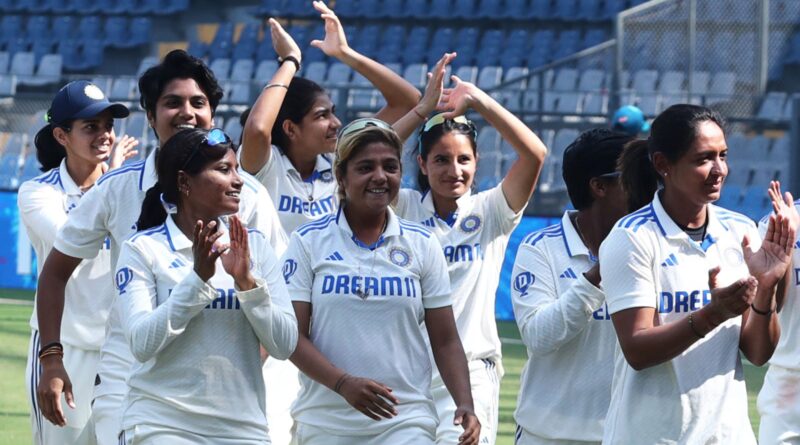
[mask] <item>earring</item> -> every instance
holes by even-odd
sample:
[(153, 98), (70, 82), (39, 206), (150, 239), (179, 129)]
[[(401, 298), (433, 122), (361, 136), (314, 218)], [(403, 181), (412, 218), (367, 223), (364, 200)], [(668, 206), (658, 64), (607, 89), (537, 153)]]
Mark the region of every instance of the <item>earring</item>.
[(182, 192), (188, 199), (190, 192), (188, 188), (183, 188)]

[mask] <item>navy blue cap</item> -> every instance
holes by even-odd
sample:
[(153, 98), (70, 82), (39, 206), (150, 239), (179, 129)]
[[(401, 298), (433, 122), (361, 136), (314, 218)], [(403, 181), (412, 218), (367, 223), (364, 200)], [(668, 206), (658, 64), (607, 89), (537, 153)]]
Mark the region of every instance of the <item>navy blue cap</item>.
[(126, 118), (129, 114), (129, 109), (123, 104), (110, 102), (99, 87), (86, 80), (72, 81), (60, 89), (52, 101), (51, 107), (47, 114), (47, 121), (51, 124), (56, 126), (70, 120), (91, 118), (107, 110), (111, 110), (112, 118)]
[(623, 132), (635, 136), (641, 133), (647, 133), (650, 129), (650, 124), (646, 121), (642, 110), (635, 106), (629, 105), (619, 108), (615, 113), (612, 120), (612, 127), (614, 130)]

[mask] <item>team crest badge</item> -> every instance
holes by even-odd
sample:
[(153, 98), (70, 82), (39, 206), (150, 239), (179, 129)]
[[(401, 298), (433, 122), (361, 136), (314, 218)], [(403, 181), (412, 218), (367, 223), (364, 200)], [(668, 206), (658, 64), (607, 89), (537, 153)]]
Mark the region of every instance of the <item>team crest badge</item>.
[(333, 180), (333, 176), (331, 172), (332, 171), (324, 171), (323, 173), (322, 171), (321, 177), (322, 181), (327, 182), (329, 182)]
[(480, 218), (476, 215), (470, 215), (463, 219), (460, 225), (461, 230), (466, 233), (470, 233), (474, 232), (480, 228), (482, 222)]
[(104, 95), (102, 91), (96, 86), (92, 84), (88, 84), (84, 89), (84, 94), (91, 99), (96, 100), (100, 100), (104, 99)]
[(395, 247), (390, 250), (389, 255), (390, 261), (394, 264), (401, 267), (407, 267), (410, 263), (410, 257), (408, 253), (402, 249)]
[(744, 259), (741, 251), (733, 247), (730, 247), (724, 250), (723, 258), (728, 265), (735, 266), (741, 265), (744, 261)]
[(297, 269), (297, 262), (291, 259), (287, 259), (284, 264), (282, 271), (285, 282), (289, 285), (289, 279), (293, 276)]
[(126, 286), (132, 281), (133, 275), (132, 271), (129, 267), (124, 267), (117, 271), (115, 275), (115, 285), (118, 290), (120, 295), (124, 294)]
[(520, 273), (515, 277), (513, 282), (514, 290), (520, 293), (520, 296), (526, 296), (529, 288), (535, 281), (535, 276), (529, 272), (525, 271)]

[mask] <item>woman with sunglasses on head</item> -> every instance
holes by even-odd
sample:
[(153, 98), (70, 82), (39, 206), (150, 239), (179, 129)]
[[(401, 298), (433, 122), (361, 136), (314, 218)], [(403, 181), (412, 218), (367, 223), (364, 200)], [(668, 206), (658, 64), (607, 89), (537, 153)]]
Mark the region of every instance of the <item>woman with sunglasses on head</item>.
[[(335, 114), (335, 105), (323, 88), (310, 80), (294, 76), (300, 69), (301, 53), (293, 38), (272, 18), (270, 24), (273, 45), (280, 61), (280, 66), (253, 106), (243, 132), (241, 163), (244, 170), (253, 174), (265, 185), (277, 207), (284, 228), (289, 234), (301, 224), (318, 219), (334, 212), (337, 206), (335, 173), (332, 167), (332, 156), (341, 122)], [(393, 124), (417, 104), (420, 96), (419, 91), (400, 76), (384, 66), (352, 49), (348, 44), (343, 27), (334, 12), (321, 1), (314, 1), (313, 5), (325, 23), (325, 39), (312, 41), (311, 45), (343, 63), (367, 79), (382, 93), (387, 105), (376, 114), (377, 118)]]
[[(111, 103), (97, 86), (87, 81), (80, 80), (69, 83), (58, 91), (47, 114), (48, 123), (35, 136), (36, 155), (44, 174), (23, 183), (19, 188), (18, 203), (21, 219), (36, 254), (38, 273), (52, 247), (58, 230), (82, 197), (106, 171), (119, 167), (124, 160), (136, 155), (137, 140), (124, 136), (117, 142), (113, 120), (128, 117), (129, 111), (123, 104)], [(92, 393), (101, 346), (105, 335), (105, 326), (114, 293), (108, 277), (110, 270), (108, 249), (104, 247), (96, 258), (75, 269), (65, 290), (66, 297), (72, 302), (65, 312), (61, 343), (40, 343), (38, 321), (35, 315), (30, 320), (32, 332), (25, 380), (31, 404), (31, 423), (34, 444), (80, 444), (93, 442), (88, 424), (91, 412)], [(43, 420), (39, 412), (35, 391), (42, 364), (63, 357), (64, 366), (74, 377), (74, 400), (65, 414), (67, 426), (60, 428)]]
[[(39, 277), (37, 293), (42, 304), (37, 307), (41, 344), (46, 345), (60, 340), (62, 313), (71, 303), (65, 300), (65, 289), (73, 272), (83, 260), (93, 258), (104, 248), (109, 249), (112, 270), (116, 264), (122, 242), (136, 231), (136, 223), (146, 192), (156, 181), (156, 159), (163, 151), (159, 148), (151, 152), (144, 161), (129, 164), (104, 175), (86, 194), (71, 212), (57, 236)], [(204, 63), (181, 50), (176, 50), (167, 54), (161, 63), (147, 70), (139, 80), (141, 103), (160, 145), (165, 144), (176, 132), (189, 128), (211, 129), (213, 122), (213, 115), (223, 93), (213, 74)], [(116, 444), (120, 429), (120, 406), (127, 389), (126, 380), (134, 359), (125, 340), (118, 308), (115, 304), (110, 313), (95, 382), (92, 418), (98, 444)], [(270, 199), (262, 185), (242, 172), (243, 186), (239, 216), (247, 227), (256, 228), (265, 233), (276, 252), (285, 248), (285, 237)], [(71, 380), (59, 356), (49, 356), (47, 361), (42, 363), (42, 374), (37, 391), (39, 408), (46, 419), (57, 425), (65, 425), (64, 411), (61, 401), (63, 393), (69, 404), (73, 397)]]
[[(456, 405), (455, 422), (465, 427), (458, 444), (478, 444), (480, 427), (472, 406), (467, 366), (452, 314), (449, 283), (439, 244), (427, 229), (397, 217), (389, 206), (398, 193), (402, 170), (401, 161), (402, 143), (388, 124), (376, 119), (358, 119), (343, 129), (338, 143), (335, 167), (341, 205), (336, 213), (302, 226), (292, 234), (282, 267), (298, 320), (300, 335), (292, 360), (300, 369), (303, 386), (291, 412), (296, 420), (294, 441), (300, 445), (434, 444), (437, 418), (430, 392), (431, 352)], [(423, 332), (423, 322), (431, 341), (429, 347)]]
[(237, 216), (243, 182), (237, 171), (235, 147), (221, 129), (180, 131), (166, 143), (156, 163), (157, 185), (148, 190), (137, 225), (140, 231), (123, 244), (115, 276), (125, 334), (136, 362), (128, 379), (129, 390), (124, 403), (121, 444), (270, 444), (267, 428), (259, 343), (273, 356), (284, 360), (293, 352), (297, 341), (297, 325), (280, 272), (279, 262), (264, 233), (245, 227)]
[[(436, 235), (442, 245), (453, 290), (453, 312), (469, 363), (473, 397), (477, 414), (482, 424), (481, 443), (494, 443), (497, 433), (500, 380), (503, 375), (500, 344), (495, 319), (495, 295), (510, 234), (521, 220), (522, 213), (533, 193), (547, 150), (541, 140), (522, 122), (475, 85), (452, 76), (454, 87), (442, 90), (445, 66), (456, 54), (447, 54), (432, 73), (423, 98), (416, 108), (395, 125), (400, 136), (409, 136), (415, 127), (424, 122), (418, 141), (419, 190), (402, 189), (394, 207), (399, 216), (426, 226)], [(518, 157), (502, 181), (493, 189), (476, 194), (472, 193), (479, 156), (475, 125), (462, 115), (469, 109), (475, 110), (516, 150)], [(455, 406), (438, 375), (434, 375), (432, 388), (440, 421), (437, 439), (442, 443), (452, 443), (460, 432), (452, 421)], [(449, 111), (435, 115), (425, 121), (424, 117), (437, 109)]]
[(600, 270), (608, 308), (619, 342), (610, 402), (605, 424), (603, 443), (721, 443), (756, 444), (748, 415), (748, 400), (742, 368), (741, 355), (757, 366), (763, 365), (774, 352), (781, 330), (774, 311), (776, 287), (791, 263), (795, 232), (796, 213), (791, 201), (780, 205), (780, 193), (770, 193), (775, 206), (784, 210), (770, 217), (767, 233), (762, 242), (751, 219), (712, 204), (720, 195), (728, 170), (724, 123), (719, 113), (697, 105), (680, 104), (669, 107), (653, 121), (649, 138), (628, 143), (620, 159), (621, 180), (629, 200), (629, 207), (640, 209), (620, 219), (600, 246)]

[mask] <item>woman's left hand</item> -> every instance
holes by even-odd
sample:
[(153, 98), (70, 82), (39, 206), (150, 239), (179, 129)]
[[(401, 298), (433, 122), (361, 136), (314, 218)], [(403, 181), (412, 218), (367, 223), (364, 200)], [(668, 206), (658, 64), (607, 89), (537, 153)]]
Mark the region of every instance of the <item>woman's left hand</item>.
[(325, 35), (324, 40), (312, 40), (311, 45), (321, 50), (327, 55), (338, 59), (342, 57), (347, 49), (349, 48), (344, 30), (338, 18), (332, 10), (322, 1), (313, 1), (314, 8), (321, 13), (320, 17), (324, 20)]
[(244, 291), (249, 290), (255, 287), (255, 280), (250, 271), (250, 263), (249, 242), (246, 230), (239, 219), (236, 215), (229, 216), (229, 231), (230, 243), (228, 249), (221, 256), (221, 260), (224, 270), (233, 277), (236, 285), (239, 289)]
[(136, 139), (127, 135), (123, 135), (115, 145), (108, 160), (108, 170), (112, 170), (121, 166), (126, 160), (138, 155), (138, 151), (134, 149), (140, 142)]
[(445, 111), (444, 117), (450, 119), (465, 114), (468, 109), (473, 105), (476, 96), (482, 92), (477, 86), (472, 83), (461, 80), (458, 76), (452, 74), (451, 79), (455, 86), (449, 88), (445, 88), (442, 93), (441, 101), (437, 109), (440, 111)]
[(784, 275), (791, 261), (796, 234), (791, 225), (790, 218), (783, 215), (770, 215), (767, 232), (760, 249), (754, 253), (751, 249), (749, 237), (745, 234), (742, 245), (745, 261), (751, 274), (758, 280), (759, 284), (770, 287), (775, 285)]
[(789, 219), (790, 227), (796, 234), (798, 227), (800, 224), (800, 215), (795, 205), (793, 197), (790, 192), (781, 193), (780, 181), (771, 181), (768, 191), (769, 197), (770, 197), (773, 209), (776, 215), (783, 215)]
[(469, 445), (478, 444), (480, 437), (481, 426), (479, 421), (473, 411), (471, 410), (460, 407), (456, 409), (454, 419), (454, 424), (461, 425), (464, 429), (464, 433), (459, 436), (459, 445)]

